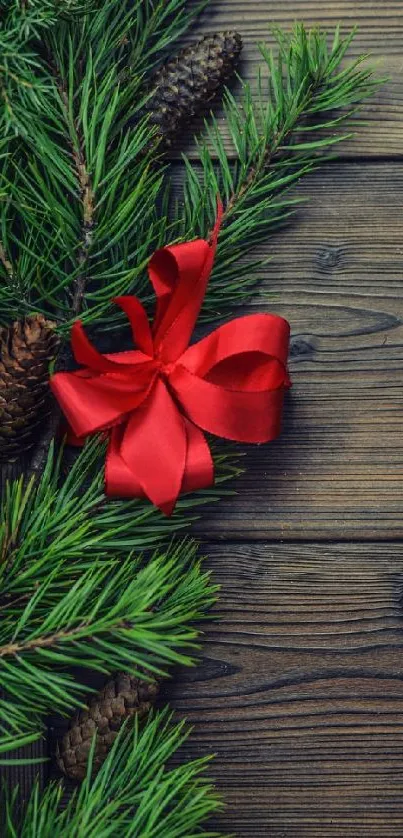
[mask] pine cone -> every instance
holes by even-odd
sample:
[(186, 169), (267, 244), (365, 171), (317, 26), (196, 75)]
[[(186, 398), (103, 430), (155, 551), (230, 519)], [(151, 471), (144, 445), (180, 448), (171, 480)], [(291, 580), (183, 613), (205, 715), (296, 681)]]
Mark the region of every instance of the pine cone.
[(120, 672), (113, 680), (109, 681), (101, 691), (89, 700), (88, 709), (79, 711), (71, 720), (69, 728), (58, 746), (56, 756), (59, 769), (69, 777), (78, 780), (86, 776), (88, 758), (94, 734), (97, 734), (94, 757), (94, 770), (99, 770), (107, 755), (124, 721), (137, 715), (141, 718), (148, 714), (158, 695), (159, 686), (156, 681), (147, 682)]
[(35, 428), (45, 419), (50, 401), (48, 383), (48, 363), (56, 357), (60, 341), (54, 330), (55, 324), (39, 314), (28, 317), (21, 321), (16, 321), (9, 327), (0, 329), (0, 462), (11, 462), (19, 457), (23, 450), (33, 444)]
[(224, 84), (234, 72), (242, 47), (242, 39), (238, 33), (230, 31), (208, 35), (198, 42), (185, 48), (159, 68), (150, 81), (151, 94), (144, 108), (149, 115), (150, 124), (157, 126), (161, 141), (167, 146), (171, 145), (184, 124), (189, 125), (189, 120), (204, 110), (207, 104), (213, 100)]

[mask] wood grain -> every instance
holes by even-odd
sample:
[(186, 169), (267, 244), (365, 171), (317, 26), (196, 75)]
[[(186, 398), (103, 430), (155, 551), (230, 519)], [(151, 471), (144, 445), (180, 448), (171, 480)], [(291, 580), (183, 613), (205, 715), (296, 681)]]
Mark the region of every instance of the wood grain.
[(204, 513), (198, 532), (203, 537), (251, 539), (390, 539), (403, 537), (403, 371), (403, 207), (403, 168), (400, 163), (332, 165), (302, 183), (298, 194), (311, 200), (284, 231), (273, 236), (259, 253), (272, 258), (262, 277), (262, 292), (273, 295), (256, 301), (256, 310), (271, 310), (288, 318), (292, 327), (291, 371), (294, 386), (287, 397), (283, 436), (272, 445), (248, 447), (245, 458), (246, 473), (236, 482), (237, 496), (212, 508), (208, 516)]
[(185, 714), (195, 727), (189, 744), (185, 747), (186, 756), (214, 752), (217, 756), (211, 770), (223, 792), (228, 808), (217, 823), (226, 834), (233, 829), (239, 838), (301, 836), (401, 836), (403, 819), (403, 654), (402, 618), (403, 546), (390, 544), (346, 545), (280, 545), (276, 544), (242, 545), (228, 543), (222, 546), (208, 544), (209, 565), (223, 588), (217, 611), (221, 621), (207, 630), (202, 663), (194, 670), (181, 673), (166, 691), (181, 716)]
[[(339, 22), (345, 34), (357, 25), (358, 32), (349, 54), (353, 59), (363, 53), (370, 53), (380, 78), (388, 77), (388, 82), (364, 108), (356, 139), (343, 145), (343, 154), (347, 156), (365, 155), (374, 156), (401, 156), (403, 144), (403, 62), (402, 53), (403, 31), (403, 8), (400, 0), (390, 0), (386, 3), (376, 3), (371, 0), (330, 0), (325, 4), (320, 0), (295, 0), (291, 2), (274, 3), (270, 0), (211, 0), (197, 24), (184, 40), (188, 42), (207, 32), (223, 29), (237, 29), (244, 39), (242, 75), (251, 81), (255, 81), (260, 60), (257, 44), (263, 41), (272, 42), (269, 30), (270, 24), (290, 29), (296, 20), (302, 21), (308, 26), (317, 26), (331, 33)], [(228, 136), (223, 124), (223, 133)]]

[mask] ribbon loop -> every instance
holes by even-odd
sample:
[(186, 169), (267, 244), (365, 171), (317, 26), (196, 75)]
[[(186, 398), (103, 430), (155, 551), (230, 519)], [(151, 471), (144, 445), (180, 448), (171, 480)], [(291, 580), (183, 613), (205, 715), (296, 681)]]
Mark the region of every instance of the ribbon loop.
[(161, 303), (157, 303), (156, 324), (154, 328), (154, 345), (158, 356), (166, 362), (176, 361), (188, 345), (204, 298), (213, 258), (211, 248), (204, 239), (167, 248), (156, 252), (150, 264), (150, 276), (155, 278), (155, 273), (165, 277), (165, 287), (171, 282), (171, 292), (162, 294)]
[(109, 443), (105, 472), (106, 494), (113, 496), (147, 497), (166, 514), (172, 513), (180, 492), (211, 486), (215, 478), (212, 459), (203, 431), (241, 442), (262, 442), (274, 439), (280, 431), (284, 391), (290, 384), (287, 369), (289, 324), (275, 315), (258, 314), (236, 319), (222, 326), (189, 348), (189, 342), (204, 298), (215, 255), (223, 208), (219, 202), (216, 222), (210, 241), (198, 240), (163, 248), (156, 252), (149, 263), (149, 276), (158, 300), (153, 329), (139, 300), (128, 295), (114, 300), (127, 314), (138, 349), (104, 355), (93, 347), (79, 322), (72, 327), (72, 345), (76, 360), (84, 367), (78, 371), (53, 375), (50, 384), (76, 436), (81, 438), (101, 430), (109, 430)]
[(154, 352), (152, 335), (148, 318), (143, 306), (138, 299), (132, 296), (122, 296), (114, 299), (114, 301), (127, 315), (131, 325), (132, 329), (133, 340), (146, 355), (153, 357)]

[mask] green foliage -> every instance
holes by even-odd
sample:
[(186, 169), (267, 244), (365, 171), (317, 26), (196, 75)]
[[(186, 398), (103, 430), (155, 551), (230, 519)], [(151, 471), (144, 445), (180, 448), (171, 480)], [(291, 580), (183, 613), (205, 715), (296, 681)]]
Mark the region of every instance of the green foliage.
[(46, 101), (43, 94), (48, 95), (52, 88), (52, 71), (58, 67), (49, 60), (49, 37), (53, 31), (54, 43), (61, 45), (64, 35), (79, 43), (81, 36), (90, 40), (81, 42), (82, 51), (79, 57), (84, 59), (86, 42), (90, 50), (95, 47), (98, 55), (102, 55), (109, 71), (116, 62), (117, 70), (121, 69), (123, 57), (126, 73), (135, 77), (151, 69), (156, 61), (156, 56), (185, 31), (207, 0), (189, 8), (188, 0), (132, 0), (125, 2), (100, 3), (93, 0), (0, 0), (0, 88), (1, 96), (0, 125), (2, 130), (32, 134), (30, 120), (38, 107), (44, 110), (38, 113), (38, 123), (45, 114)]
[[(103, 492), (100, 462), (104, 455), (103, 445), (93, 440), (83, 451), (65, 479), (61, 482), (61, 458), (50, 453), (47, 466), (39, 483), (25, 488), (21, 479), (10, 485), (3, 500), (0, 523), (0, 687), (6, 696), (0, 704), (0, 752), (16, 746), (15, 738), (41, 734), (41, 717), (52, 710), (67, 712), (80, 703), (87, 688), (69, 673), (72, 665), (107, 673), (125, 670), (163, 674), (171, 664), (192, 665), (197, 635), (192, 623), (202, 618), (214, 600), (216, 591), (195, 557), (196, 546), (190, 541), (163, 547), (172, 533), (190, 524), (194, 504), (203, 502), (203, 497), (183, 497), (178, 511), (171, 519), (165, 518), (149, 502), (137, 500), (106, 502)], [(227, 475), (225, 457), (217, 465), (223, 480)], [(146, 560), (141, 553), (152, 546), (156, 551)], [(204, 494), (204, 500), (223, 490), (217, 489)]]
[(46, 94), (48, 87), (46, 76), (41, 67), (38, 45), (45, 32), (55, 25), (58, 19), (82, 12), (83, 8), (79, 0), (22, 0), (0, 0), (0, 127), (2, 132), (18, 130), (18, 114), (26, 111), (30, 114), (40, 100), (41, 96)]
[(293, 188), (298, 181), (329, 158), (328, 149), (349, 137), (355, 114), (360, 103), (372, 94), (381, 81), (374, 78), (363, 54), (351, 64), (342, 65), (355, 33), (342, 38), (338, 27), (330, 47), (326, 35), (315, 29), (308, 31), (298, 23), (292, 32), (274, 31), (276, 50), (260, 45), (263, 62), (255, 86), (242, 81), (242, 93), (239, 103), (228, 90), (224, 98), (225, 121), (233, 150), (229, 155), (222, 139), (222, 119), (218, 122), (212, 115), (205, 127), (205, 140), (198, 143), (199, 161), (193, 164), (185, 157), (186, 172), (181, 203), (177, 211), (182, 223), (181, 236), (207, 235), (213, 224), (216, 210), (216, 195), (220, 194), (225, 206), (224, 220), (209, 296), (206, 301), (205, 316), (212, 317), (226, 305), (233, 306), (235, 300), (242, 302), (256, 282), (255, 270), (263, 263), (239, 260), (254, 246), (264, 239), (293, 213), (299, 201)]
[(64, 787), (52, 781), (43, 793), (35, 786), (22, 817), (18, 816), (15, 804), (16, 792), (4, 796), (3, 808), (5, 824), (4, 838), (85, 838), (111, 838), (118, 835), (130, 838), (218, 838), (218, 833), (202, 828), (206, 818), (221, 808), (221, 804), (204, 773), (208, 760), (202, 759), (180, 764), (176, 767), (167, 767), (167, 763), (188, 736), (183, 724), (172, 726), (172, 717), (166, 711), (151, 717), (145, 726), (134, 725), (133, 730), (122, 728), (107, 759), (95, 777), (91, 777), (91, 758), (86, 780), (73, 794), (66, 808), (59, 809)]
[[(83, 320), (104, 328), (118, 327), (123, 317), (110, 303), (112, 296), (134, 292), (148, 302), (146, 266), (153, 249), (172, 240), (208, 234), (214, 217), (218, 191), (227, 205), (215, 268), (206, 299), (203, 317), (213, 320), (246, 299), (253, 289), (260, 261), (240, 263), (240, 257), (294, 211), (297, 199), (291, 187), (327, 157), (328, 148), (346, 137), (344, 123), (350, 123), (357, 107), (377, 85), (362, 57), (342, 69), (341, 65), (354, 34), (341, 38), (338, 29), (330, 48), (325, 34), (298, 25), (292, 34), (276, 32), (277, 52), (261, 47), (263, 64), (254, 88), (243, 82), (240, 105), (227, 90), (225, 97), (225, 116), (235, 155), (226, 151), (218, 122), (213, 118), (207, 125), (207, 142), (199, 141), (200, 162), (192, 165), (187, 158), (183, 198), (169, 222), (165, 209), (174, 202), (164, 181), (164, 166), (155, 167), (156, 147), (152, 129), (140, 116), (144, 95), (144, 77), (158, 54), (192, 20), (183, 0), (155, 3), (111, 1), (82, 16), (61, 17), (44, 31), (33, 74), (45, 80), (45, 91), (38, 91), (34, 108), (15, 96), (14, 113), (18, 139), (3, 141), (0, 205), (0, 311), (5, 321), (36, 309), (58, 321), (61, 332), (67, 336), (72, 320), (81, 309)], [(138, 112), (138, 121), (129, 131), (126, 119)]]
[[(141, 120), (129, 131), (126, 121), (142, 107), (144, 75), (153, 66), (157, 55), (188, 26), (201, 6), (193, 4), (190, 11), (185, 0), (127, 0), (96, 4), (83, 16), (60, 17), (42, 30), (40, 44), (27, 64), (31, 79), (4, 93), (3, 125), (16, 133), (15, 139), (7, 135), (1, 144), (0, 205), (0, 310), (5, 321), (35, 309), (55, 318), (67, 335), (72, 318), (84, 307), (83, 320), (108, 318), (111, 297), (135, 287), (151, 253), (167, 236), (166, 221), (157, 217), (156, 204), (162, 184), (162, 173), (150, 165), (155, 156), (154, 131)], [(21, 58), (20, 46), (15, 53)]]

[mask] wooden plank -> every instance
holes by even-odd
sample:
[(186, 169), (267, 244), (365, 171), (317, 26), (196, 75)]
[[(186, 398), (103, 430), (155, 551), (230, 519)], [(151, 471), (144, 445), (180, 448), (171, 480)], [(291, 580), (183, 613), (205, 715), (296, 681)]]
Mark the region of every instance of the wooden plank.
[(377, 836), (401, 836), (403, 819), (403, 671), (401, 602), (403, 571), (403, 551), (401, 545), (286, 545), (207, 545), (208, 563), (222, 587), (217, 611), (221, 621), (207, 627), (202, 662), (195, 670), (180, 674), (164, 694), (174, 702), (180, 716), (186, 715), (195, 729), (185, 750), (187, 757), (214, 752), (217, 756), (211, 768), (228, 806), (215, 825), (239, 838), (306, 836), (310, 838)]
[(274, 296), (256, 302), (256, 310), (273, 311), (288, 318), (292, 328), (291, 370), (294, 386), (287, 397), (283, 436), (272, 445), (244, 447), (246, 472), (235, 484), (239, 495), (215, 506), (207, 517), (204, 512), (198, 533), (211, 537), (291, 539), (391, 539), (403, 537), (403, 383), (402, 374), (403, 348), (403, 207), (403, 166), (398, 163), (362, 165), (346, 164), (329, 166), (300, 185), (298, 193), (311, 201), (286, 228), (271, 237), (258, 254), (271, 257), (262, 277), (262, 290)]
[[(361, 121), (368, 123), (360, 125), (357, 138), (343, 146), (343, 154), (347, 156), (364, 155), (401, 155), (403, 146), (403, 82), (402, 65), (403, 7), (400, 0), (390, 0), (386, 3), (375, 3), (369, 0), (330, 0), (325, 5), (319, 0), (297, 0), (275, 4), (268, 0), (212, 0), (191, 33), (184, 39), (186, 43), (207, 32), (225, 29), (236, 29), (241, 33), (245, 43), (241, 70), (246, 79), (255, 80), (260, 59), (257, 44), (263, 41), (270, 42), (269, 25), (291, 28), (296, 20), (302, 21), (308, 26), (318, 26), (331, 33), (339, 22), (346, 33), (358, 24), (358, 33), (350, 52), (352, 59), (360, 54), (370, 52), (376, 63), (379, 77), (389, 77), (388, 82), (365, 107)], [(223, 124), (223, 133), (228, 136)]]

